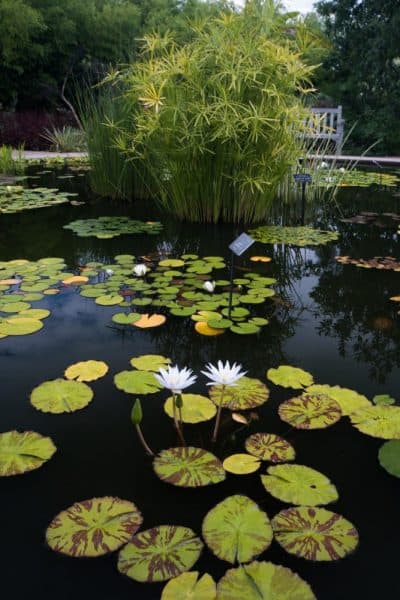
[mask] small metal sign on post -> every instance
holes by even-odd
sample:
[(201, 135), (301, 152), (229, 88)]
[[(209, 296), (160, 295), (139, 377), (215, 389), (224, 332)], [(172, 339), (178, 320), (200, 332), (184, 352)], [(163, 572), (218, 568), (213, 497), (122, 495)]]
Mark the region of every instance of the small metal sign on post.
[(229, 246), (229, 248), (231, 251), (230, 274), (230, 287), (229, 300), (228, 319), (231, 315), (232, 306), (233, 286), (234, 264), (234, 259), (235, 255), (240, 256), (255, 242), (250, 236), (245, 233), (243, 233), (235, 239)]
[(312, 178), (310, 174), (302, 173), (296, 173), (298, 174), (294, 174), (294, 179), (296, 183), (301, 183), (302, 187), (302, 200), (301, 198), (302, 205), (302, 209), (301, 224), (304, 225), (305, 213), (305, 197), (306, 185), (312, 183)]

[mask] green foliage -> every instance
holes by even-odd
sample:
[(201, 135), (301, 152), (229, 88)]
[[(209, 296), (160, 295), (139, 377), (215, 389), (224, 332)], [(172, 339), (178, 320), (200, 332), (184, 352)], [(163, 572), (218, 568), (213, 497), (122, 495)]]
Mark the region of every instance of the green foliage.
[(286, 34), (289, 17), (279, 13), (273, 2), (268, 1), (258, 6), (250, 2), (242, 13), (225, 15), (209, 20), (196, 29), (196, 38), (181, 48), (169, 36), (147, 35), (143, 41), (143, 59), (117, 73), (111, 73), (109, 80), (120, 84), (125, 91), (126, 110), (130, 110), (131, 120), (128, 127), (113, 123), (114, 142), (125, 156), (149, 171), (162, 206), (180, 219), (205, 222), (232, 221), (256, 222), (265, 219), (279, 183), (300, 154), (300, 147), (297, 134), (303, 127), (304, 110), (301, 97), (311, 91), (310, 78), (314, 69), (301, 59), (308, 46), (304, 39), (301, 52), (295, 36)]
[(333, 48), (320, 72), (321, 78), (319, 85), (322, 92), (344, 107), (344, 115), (348, 124), (357, 123), (351, 137), (351, 149), (359, 151), (380, 140), (377, 151), (397, 155), (400, 151), (400, 126), (398, 116), (400, 109), (400, 65), (398, 35), (400, 24), (399, 0), (362, 0), (321, 0), (317, 5), (317, 9), (322, 18), (325, 29)]
[(86, 150), (86, 142), (84, 132), (79, 129), (68, 126), (64, 126), (62, 129), (54, 128), (53, 130), (45, 129), (44, 134), (41, 136), (51, 144), (50, 149), (57, 152), (77, 152)]

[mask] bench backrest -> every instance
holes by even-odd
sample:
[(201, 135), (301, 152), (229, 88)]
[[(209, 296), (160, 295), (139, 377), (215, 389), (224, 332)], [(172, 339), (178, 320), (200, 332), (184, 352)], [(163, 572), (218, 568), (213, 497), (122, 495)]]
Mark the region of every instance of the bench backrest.
[(335, 141), (336, 149), (336, 154), (340, 154), (342, 150), (344, 134), (344, 122), (342, 114), (342, 106), (338, 106), (337, 108), (312, 108), (311, 111), (314, 115), (307, 122), (307, 126), (309, 130), (306, 136), (313, 139), (330, 140)]

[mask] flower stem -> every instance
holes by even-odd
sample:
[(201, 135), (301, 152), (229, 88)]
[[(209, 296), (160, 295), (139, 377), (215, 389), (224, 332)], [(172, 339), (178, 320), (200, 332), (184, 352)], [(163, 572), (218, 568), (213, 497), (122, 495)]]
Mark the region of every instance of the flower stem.
[(220, 424), (222, 409), (222, 404), (224, 396), (226, 386), (222, 384), (222, 387), (220, 399), (218, 405), (217, 415), (216, 417), (215, 424), (212, 437), (212, 442), (215, 443), (217, 439)]
[(154, 453), (148, 445), (143, 435), (140, 425), (135, 425), (138, 436), (140, 441), (144, 448), (146, 452), (149, 456), (154, 456)]
[[(182, 447), (187, 445), (183, 435), (182, 426), (182, 398), (180, 395), (179, 404), (177, 402), (177, 394), (173, 393), (173, 412), (174, 422)], [(177, 413), (177, 407), (178, 409), (178, 416)]]

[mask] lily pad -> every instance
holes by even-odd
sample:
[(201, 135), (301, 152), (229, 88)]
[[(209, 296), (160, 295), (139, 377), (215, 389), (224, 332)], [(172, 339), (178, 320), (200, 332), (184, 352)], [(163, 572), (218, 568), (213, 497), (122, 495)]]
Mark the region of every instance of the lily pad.
[(300, 396), (291, 399), (280, 404), (278, 411), (281, 419), (287, 423), (298, 429), (321, 429), (326, 428), (334, 424), (341, 418), (342, 414), (339, 404), (330, 397), (323, 394), (307, 394), (305, 393)]
[(228, 472), (239, 475), (249, 474), (255, 472), (259, 469), (260, 465), (260, 459), (250, 454), (238, 453), (227, 457), (223, 462), (223, 468)]
[(74, 412), (87, 406), (91, 401), (93, 397), (93, 392), (90, 387), (83, 383), (75, 381), (69, 381), (60, 378), (53, 380), (44, 382), (35, 388), (32, 392), (30, 398), (31, 403), (36, 409), (46, 413), (60, 414), (66, 412)]
[(275, 384), (286, 388), (301, 389), (305, 387), (313, 385), (313, 376), (308, 372), (298, 368), (287, 365), (282, 365), (277, 368), (270, 368), (267, 373), (267, 378)]
[(54, 551), (74, 557), (95, 557), (105, 555), (118, 549), (129, 541), (139, 528), (143, 520), (140, 512), (132, 502), (109, 496), (90, 499), (76, 503), (57, 515), (50, 524), (46, 532), (46, 540), (48, 544)]
[(160, 232), (162, 228), (162, 224), (158, 222), (145, 222), (131, 219), (124, 216), (105, 216), (96, 218), (75, 220), (64, 226), (64, 229), (70, 229), (80, 237), (87, 237), (92, 236), (101, 239), (110, 239), (121, 235), (132, 234), (156, 234)]
[(116, 374), (114, 378), (114, 382), (117, 388), (127, 393), (134, 394), (142, 394), (144, 395), (158, 392), (162, 386), (157, 380), (152, 372), (133, 370), (126, 370)]
[(14, 430), (9, 432), (0, 433), (0, 476), (9, 476), (16, 475), (31, 471), (40, 467), (51, 458), (56, 451), (56, 448), (51, 438), (42, 436), (38, 433), (31, 431), (19, 432)]
[[(260, 380), (244, 376), (239, 380), (235, 386), (226, 387), (222, 399), (222, 407), (232, 410), (245, 410), (257, 407), (263, 404), (268, 400), (269, 394), (269, 390)], [(218, 406), (221, 400), (222, 386), (219, 385), (210, 387), (210, 399)]]
[(216, 600), (216, 585), (212, 577), (207, 573), (198, 578), (199, 574), (198, 572), (186, 572), (169, 581), (164, 588), (161, 596), (161, 600)]
[(190, 570), (201, 554), (203, 544), (190, 528), (171, 525), (162, 525), (139, 533), (120, 551), (118, 561), (118, 571), (139, 582), (160, 582), (176, 577), (183, 572)]
[(358, 543), (358, 534), (353, 524), (340, 515), (322, 508), (314, 508), (306, 506), (298, 506), (281, 511), (272, 519), (272, 525), (276, 541), (288, 552), (296, 556), (315, 561), (331, 561), (340, 559), (355, 550)]
[(43, 324), (41, 320), (31, 318), (27, 317), (10, 317), (0, 321), (0, 335), (11, 336), (15, 336), (28, 335), (36, 332), (43, 328)]
[(128, 313), (117, 313), (112, 316), (112, 321), (118, 324), (123, 325), (131, 325), (141, 319), (142, 315), (138, 313), (132, 312)]
[[(182, 422), (187, 423), (194, 424), (210, 420), (215, 416), (217, 409), (214, 403), (206, 397), (198, 394), (182, 394), (182, 402), (183, 402), (181, 410), (182, 418)], [(169, 417), (173, 418), (173, 397), (169, 397), (164, 404), (164, 409)]]
[(295, 451), (292, 445), (285, 439), (275, 434), (265, 433), (255, 433), (246, 439), (245, 445), (247, 452), (263, 460), (270, 461), (274, 463), (287, 462), (295, 459)]
[(205, 322), (201, 321), (197, 321), (195, 324), (195, 328), (196, 332), (202, 335), (209, 336), (215, 336), (220, 335), (224, 333), (224, 329), (220, 329), (211, 327)]
[(315, 229), (305, 226), (292, 227), (286, 226), (261, 226), (248, 232), (254, 240), (262, 243), (271, 244), (289, 244), (297, 246), (305, 246), (324, 245), (330, 242), (335, 241), (339, 238), (338, 232)]
[(273, 536), (270, 522), (266, 513), (262, 511), (254, 501), (243, 495), (234, 495), (225, 499), (209, 511), (204, 519), (202, 529), (204, 540), (213, 553), (222, 560), (232, 563), (238, 562), (243, 563), (248, 562), (268, 548)]
[(95, 298), (95, 303), (102, 306), (112, 306), (120, 304), (124, 299), (121, 295), (117, 294), (104, 294), (106, 295), (99, 296)]
[(132, 358), (130, 362), (132, 366), (139, 370), (157, 372), (161, 367), (165, 368), (169, 364), (171, 363), (171, 359), (170, 359), (161, 355), (148, 354), (150, 355), (144, 355)]
[(371, 406), (370, 401), (364, 396), (351, 389), (343, 388), (339, 386), (335, 386), (316, 384), (318, 385), (313, 385), (307, 388), (306, 392), (313, 395), (315, 394), (320, 395), (320, 394), (328, 396), (337, 402), (341, 409), (343, 415), (347, 416), (359, 409)]
[(140, 319), (134, 322), (133, 326), (145, 329), (146, 328), (152, 328), (157, 327), (162, 325), (166, 322), (166, 318), (164, 315), (156, 314), (148, 315), (150, 314), (143, 314)]
[(64, 374), (67, 380), (75, 380), (79, 382), (87, 382), (94, 381), (102, 377), (107, 373), (109, 368), (107, 364), (103, 361), (91, 360), (87, 360), (89, 361), (79, 362), (74, 364), (67, 368)]
[(351, 414), (350, 419), (353, 426), (361, 432), (376, 438), (387, 439), (400, 439), (400, 407), (387, 405), (372, 405), (368, 408), (364, 408)]
[(218, 600), (317, 600), (309, 584), (288, 568), (268, 562), (253, 561), (252, 563), (228, 570), (219, 582), (217, 588)]
[(396, 477), (400, 477), (400, 440), (390, 440), (382, 445), (379, 451), (378, 458), (381, 465), (387, 472)]
[(219, 459), (211, 453), (199, 448), (191, 447), (178, 447), (161, 451), (154, 460), (153, 467), (156, 473), (160, 479), (170, 484), (182, 487), (199, 487), (219, 483), (225, 479), (225, 472)]
[(62, 280), (62, 283), (66, 285), (81, 285), (87, 283), (89, 279), (85, 276), (72, 276)]
[(309, 467), (295, 464), (281, 464), (283, 465), (270, 466), (267, 471), (268, 475), (261, 475), (261, 481), (266, 490), (273, 496), (284, 502), (295, 504), (303, 504), (309, 506), (321, 505), (336, 501), (338, 498), (338, 493), (336, 488), (325, 475)]

